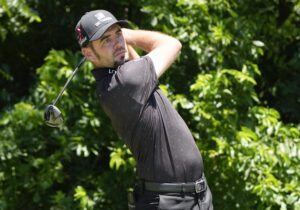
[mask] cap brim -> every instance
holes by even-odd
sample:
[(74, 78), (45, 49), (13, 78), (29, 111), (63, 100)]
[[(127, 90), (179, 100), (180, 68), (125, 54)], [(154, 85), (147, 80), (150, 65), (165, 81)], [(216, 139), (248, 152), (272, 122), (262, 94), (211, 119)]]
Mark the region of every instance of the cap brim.
[(108, 29), (110, 27), (115, 24), (117, 24), (121, 26), (122, 27), (128, 28), (129, 26), (128, 22), (123, 20), (119, 20), (119, 21), (110, 22), (110, 23), (104, 26), (100, 29), (91, 37), (89, 41), (94, 41), (102, 37), (102, 36)]

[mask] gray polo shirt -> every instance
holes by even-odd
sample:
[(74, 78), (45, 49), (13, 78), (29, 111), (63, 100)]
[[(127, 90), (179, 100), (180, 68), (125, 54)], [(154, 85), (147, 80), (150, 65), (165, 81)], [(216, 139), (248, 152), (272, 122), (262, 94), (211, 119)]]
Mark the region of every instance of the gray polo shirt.
[(111, 120), (114, 127), (121, 139), (123, 139), (137, 162), (137, 174), (140, 179), (157, 182), (189, 182), (197, 180), (202, 176), (203, 170), (203, 165), (202, 158), (193, 138), (186, 124), (164, 94), (158, 87), (159, 82), (155, 72), (151, 57), (145, 56), (135, 60), (129, 61), (115, 69), (95, 69), (92, 71), (97, 83), (97, 90), (100, 104)]

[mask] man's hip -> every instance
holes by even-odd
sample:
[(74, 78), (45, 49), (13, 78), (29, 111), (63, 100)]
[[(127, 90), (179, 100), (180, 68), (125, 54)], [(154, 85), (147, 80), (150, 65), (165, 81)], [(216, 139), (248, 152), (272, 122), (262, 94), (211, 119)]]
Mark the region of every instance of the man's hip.
[(149, 209), (190, 209), (195, 210), (199, 209), (204, 210), (213, 210), (212, 199), (212, 195), (210, 190), (207, 184), (205, 177), (192, 183), (164, 183), (142, 182), (136, 187), (134, 191), (129, 193), (128, 201), (128, 206), (130, 210), (133, 209), (137, 210), (142, 209), (144, 210)]

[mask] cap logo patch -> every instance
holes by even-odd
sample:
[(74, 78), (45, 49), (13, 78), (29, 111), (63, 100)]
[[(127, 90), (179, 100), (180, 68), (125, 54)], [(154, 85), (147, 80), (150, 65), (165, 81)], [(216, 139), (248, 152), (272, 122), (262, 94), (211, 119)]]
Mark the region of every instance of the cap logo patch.
[(97, 27), (103, 22), (106, 21), (113, 19), (110, 17), (106, 17), (103, 13), (99, 12), (98, 13), (94, 15), (98, 20), (94, 25)]
[(82, 33), (81, 29), (79, 28), (77, 28), (76, 30), (77, 34), (78, 32), (79, 42), (81, 46), (85, 41), (86, 43), (87, 37), (85, 37)]
[(76, 31), (78, 33), (79, 37), (79, 42), (81, 42), (84, 37), (82, 33), (80, 28), (77, 28)]

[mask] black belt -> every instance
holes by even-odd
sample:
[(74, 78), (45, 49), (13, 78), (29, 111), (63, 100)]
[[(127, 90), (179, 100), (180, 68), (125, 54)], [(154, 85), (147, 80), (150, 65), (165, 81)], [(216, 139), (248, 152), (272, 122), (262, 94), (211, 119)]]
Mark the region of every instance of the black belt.
[(148, 191), (163, 192), (169, 193), (174, 192), (174, 193), (179, 192), (199, 193), (204, 192), (207, 188), (207, 182), (205, 177), (203, 175), (203, 178), (201, 178), (198, 180), (194, 182), (184, 183), (161, 183), (144, 181), (143, 183), (144, 185), (144, 189)]

